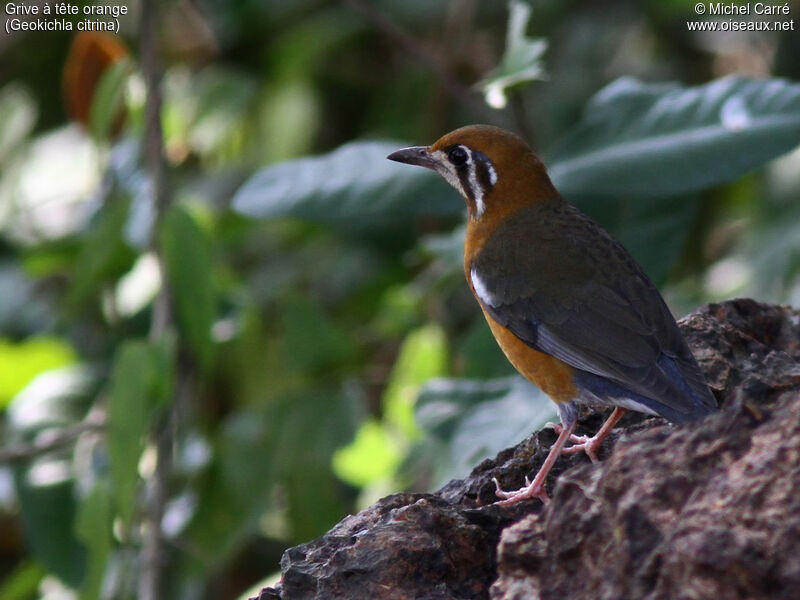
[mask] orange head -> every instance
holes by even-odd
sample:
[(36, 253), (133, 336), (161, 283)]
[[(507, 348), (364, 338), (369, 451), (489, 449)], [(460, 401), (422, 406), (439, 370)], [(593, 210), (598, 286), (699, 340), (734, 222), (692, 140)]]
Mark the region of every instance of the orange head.
[(445, 180), (459, 192), (465, 200), (471, 220), (495, 219), (501, 214), (508, 214), (523, 206), (550, 200), (558, 196), (549, 179), (544, 166), (523, 139), (508, 131), (488, 125), (473, 125), (460, 128), (443, 136), (432, 145), (405, 148), (388, 155), (389, 160), (430, 168), (443, 176)]

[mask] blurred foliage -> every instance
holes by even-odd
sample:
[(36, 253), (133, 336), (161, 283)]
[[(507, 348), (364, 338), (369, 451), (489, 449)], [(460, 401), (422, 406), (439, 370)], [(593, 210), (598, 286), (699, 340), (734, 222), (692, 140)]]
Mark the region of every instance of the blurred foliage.
[(500, 65), (488, 75), (487, 80), (483, 82), (483, 90), (487, 104), (496, 109), (504, 109), (508, 103), (507, 91), (520, 84), (543, 78), (545, 73), (542, 58), (548, 44), (544, 38), (530, 39), (526, 34), (531, 15), (531, 5), (519, 0), (512, 0), (509, 5), (508, 31), (506, 37), (506, 46)]
[(0, 364), (9, 365), (13, 364), (15, 368), (3, 369), (0, 373), (0, 406), (4, 406), (25, 387), (39, 373), (70, 364), (76, 361), (76, 356), (70, 345), (61, 339), (40, 336), (28, 338), (22, 341), (14, 342), (7, 340), (0, 340)]
[[(694, 1), (537, 2), (256, 0), (233, 3), (208, 1), (161, 3), (165, 150), (172, 207), (159, 214), (142, 156), (145, 88), (140, 63), (136, 9), (122, 23), (122, 46), (94, 38), (64, 71), (72, 39), (67, 34), (33, 33), (0, 37), (0, 451), (46, 448), (0, 464), (0, 540), (0, 599), (136, 597), (155, 460), (154, 427), (175, 404), (174, 447), (163, 531), (168, 547), (165, 598), (235, 598), (276, 570), (282, 550), (317, 535), (376, 497), (404, 488), (432, 490), (553, 419), (552, 403), (517, 375), (498, 350), (462, 277), (463, 203), (437, 176), (384, 160), (387, 153), (403, 145), (429, 143), (456, 126), (481, 121), (516, 129), (541, 150), (557, 187), (622, 241), (656, 281), (678, 315), (703, 302), (738, 295), (800, 304), (800, 49), (796, 34), (690, 34)], [(95, 46), (106, 52), (97, 64), (85, 55)], [(161, 289), (169, 290), (169, 310), (158, 303)], [(68, 122), (64, 95), (78, 121)], [(49, 444), (66, 432), (69, 443)]]

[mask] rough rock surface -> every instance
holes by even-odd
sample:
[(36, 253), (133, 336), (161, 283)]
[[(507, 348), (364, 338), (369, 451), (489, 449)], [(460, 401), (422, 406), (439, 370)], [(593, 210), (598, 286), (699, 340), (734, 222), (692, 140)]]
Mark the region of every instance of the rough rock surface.
[[(478, 466), (466, 480), (451, 482), (436, 494), (396, 494), (353, 516), (347, 517), (323, 537), (285, 552), (281, 585), (263, 589), (258, 600), (339, 599), (454, 599), (535, 600), (715, 598), (719, 600), (800, 598), (800, 311), (742, 299), (703, 307), (679, 323), (723, 409), (720, 413), (690, 426), (675, 427), (660, 419), (629, 412), (604, 444), (601, 463), (593, 465), (580, 455), (562, 456), (548, 481), (553, 500), (545, 506), (536, 500), (509, 507), (496, 507), (491, 478), (496, 476), (506, 489), (521, 486), (524, 476), (538, 469), (556, 435), (547, 429)], [(581, 418), (579, 432), (594, 433), (607, 413), (596, 412)]]

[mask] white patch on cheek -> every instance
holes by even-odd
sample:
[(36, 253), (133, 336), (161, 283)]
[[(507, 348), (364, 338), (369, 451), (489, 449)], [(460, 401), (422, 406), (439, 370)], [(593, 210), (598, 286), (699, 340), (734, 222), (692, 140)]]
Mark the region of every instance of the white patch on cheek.
[(470, 160), (469, 166), (470, 170), (469, 175), (469, 183), (474, 195), (474, 199), (476, 207), (476, 218), (481, 217), (485, 211), (486, 207), (484, 200), (484, 192), (477, 179), (477, 169), (474, 161)]
[(491, 163), (487, 161), (487, 165), (489, 172), (490, 183), (493, 187), (496, 184), (498, 179), (496, 171)]
[(497, 302), (493, 294), (490, 293), (485, 283), (481, 278), (474, 266), (470, 271), (470, 278), (476, 294), (483, 303), (493, 307), (497, 306)]
[[(485, 213), (486, 209), (485, 195), (488, 190), (485, 190), (478, 180), (477, 165), (474, 153), (468, 146), (459, 145), (467, 153), (468, 161), (461, 169), (468, 169), (467, 185), (469, 190), (464, 189), (459, 171), (450, 161), (447, 153), (442, 150), (437, 150), (430, 153), (435, 162), (437, 172), (470, 203), (474, 203), (475, 213), (473, 218), (478, 219)], [(488, 168), (489, 189), (495, 186), (498, 179), (497, 173), (490, 161), (483, 156), (480, 161)]]
[(453, 168), (449, 166), (449, 162), (445, 152), (441, 150), (438, 150), (431, 153), (431, 157), (435, 160), (436, 166), (436, 171), (453, 187), (463, 196), (466, 197), (466, 194), (462, 187), (458, 176)]

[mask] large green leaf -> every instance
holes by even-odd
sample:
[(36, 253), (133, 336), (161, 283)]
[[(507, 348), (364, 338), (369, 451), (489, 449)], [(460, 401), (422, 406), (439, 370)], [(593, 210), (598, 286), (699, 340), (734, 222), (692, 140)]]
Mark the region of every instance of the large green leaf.
[(326, 155), (289, 161), (268, 167), (257, 173), (240, 188), (233, 200), (233, 209), (245, 215), (261, 218), (289, 216), (320, 222), (345, 222), (351, 220), (369, 219), (390, 222), (394, 219), (423, 214), (456, 214), (463, 210), (463, 205), (444, 182), (437, 176), (422, 169), (414, 169), (387, 160), (386, 156), (405, 144), (388, 142), (355, 142), (343, 146)]
[(120, 519), (126, 524), (131, 521), (137, 501), (137, 492), (139, 484), (138, 464), (146, 443), (146, 435), (150, 429), (157, 410), (164, 402), (170, 393), (171, 381), (165, 347), (141, 341), (127, 341), (118, 352), (111, 377), (108, 415), (108, 443), (114, 500)]
[(214, 349), (211, 336), (211, 330), (216, 309), (216, 296), (212, 277), (213, 273), (211, 240), (188, 213), (178, 205), (173, 205), (166, 214), (161, 229), (161, 242), (167, 274), (174, 301), (179, 326), (199, 364), (205, 369), (210, 365)]
[(603, 89), (588, 103), (583, 120), (549, 154), (550, 173), (557, 188), (567, 197), (581, 195), (614, 195), (659, 196), (683, 193), (729, 181), (800, 145), (800, 85), (782, 79), (760, 80), (728, 76), (701, 86), (686, 88), (676, 85), (649, 85), (630, 78), (620, 79)]

